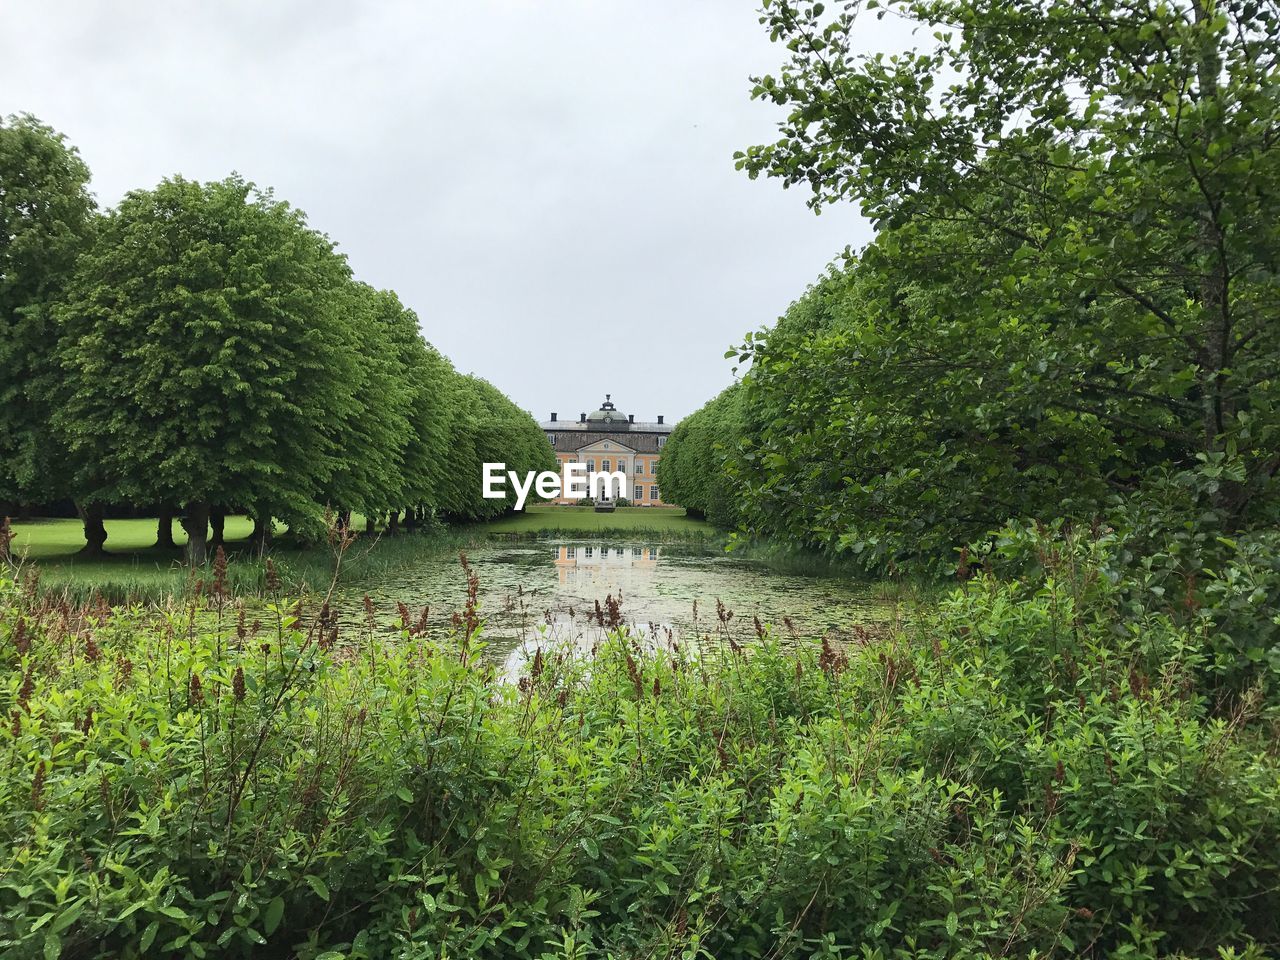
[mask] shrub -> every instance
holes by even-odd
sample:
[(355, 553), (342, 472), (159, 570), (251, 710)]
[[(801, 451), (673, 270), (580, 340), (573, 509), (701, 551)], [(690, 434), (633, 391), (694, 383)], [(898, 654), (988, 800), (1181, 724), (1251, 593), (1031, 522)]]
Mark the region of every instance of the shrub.
[(1099, 564), (1100, 545), (1065, 546), (1042, 573), (1007, 582), (974, 577), (905, 632), (848, 645), (779, 646), (762, 626), (760, 641), (709, 650), (651, 649), (619, 633), (587, 660), (544, 650), (518, 685), (499, 682), (480, 645), (478, 611), (468, 609), (451, 637), (428, 637), (406, 610), (398, 636), (338, 620), (331, 611), (276, 603), (255, 614), (218, 595), (157, 611), (64, 606), (0, 583), (0, 848), (0, 951), (6, 958), (186, 956), (321, 957), (756, 957), (1193, 956), (1260, 955), (1280, 942), (1280, 820), (1275, 705), (1249, 690), (1227, 705), (1206, 696), (1199, 683), (1206, 624), (1120, 617), (1122, 591)]

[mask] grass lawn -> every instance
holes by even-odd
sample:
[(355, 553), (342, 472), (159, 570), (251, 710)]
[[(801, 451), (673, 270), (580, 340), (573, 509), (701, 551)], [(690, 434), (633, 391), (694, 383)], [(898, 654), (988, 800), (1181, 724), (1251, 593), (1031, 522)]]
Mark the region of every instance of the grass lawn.
[[(17, 556), (25, 555), (33, 559), (64, 558), (71, 562), (79, 562), (74, 557), (85, 544), (81, 520), (72, 519), (47, 519), (12, 524), (15, 537), (11, 546)], [(105, 547), (107, 554), (126, 554), (153, 562), (166, 563), (175, 556), (171, 551), (155, 549), (157, 522), (155, 518), (144, 519), (110, 519), (105, 521), (108, 538)], [(252, 530), (252, 520), (243, 516), (227, 516), (223, 532), (228, 541), (245, 540)], [(182, 546), (188, 538), (176, 519), (173, 523), (174, 542)], [(112, 562), (108, 560), (87, 562)]]
[[(183, 565), (181, 548), (186, 542), (186, 535), (177, 521), (173, 523), (174, 540), (179, 549), (159, 549), (155, 547), (156, 519), (109, 519), (105, 521), (108, 536), (103, 557), (80, 557), (79, 552), (85, 544), (81, 522), (77, 519), (57, 518), (13, 523), (12, 553), (17, 559), (34, 561), (43, 586), (56, 590), (66, 589), (78, 598), (99, 589), (112, 603), (138, 598), (156, 598), (173, 593), (180, 593), (187, 587), (190, 571)], [(245, 546), (253, 525), (249, 517), (227, 516), (224, 528), (229, 553), (234, 553), (238, 545)], [(246, 587), (260, 579), (260, 572), (245, 565), (233, 582)]]
[(562, 532), (605, 533), (615, 532), (685, 534), (694, 536), (715, 534), (715, 528), (707, 522), (688, 517), (684, 509), (677, 507), (622, 507), (610, 512), (597, 512), (591, 507), (541, 505), (528, 507), (524, 510), (484, 524), (483, 529), (499, 533), (549, 533)]

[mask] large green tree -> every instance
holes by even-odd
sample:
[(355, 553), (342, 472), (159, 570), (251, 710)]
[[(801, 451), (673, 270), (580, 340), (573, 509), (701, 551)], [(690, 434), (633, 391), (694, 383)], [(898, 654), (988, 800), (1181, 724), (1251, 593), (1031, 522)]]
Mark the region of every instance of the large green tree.
[(421, 514), (444, 514), (449, 512), (449, 493), (451, 486), (449, 452), (454, 442), (459, 419), (456, 383), (458, 376), (448, 359), (422, 338), (416, 313), (402, 308), (392, 325), (392, 337), (401, 352), (406, 381), (410, 389), (409, 428), (403, 439), (401, 454), (404, 465), (404, 483), (399, 502)]
[[(749, 455), (767, 506), (786, 511), (819, 542), (888, 551), (918, 545), (920, 532), (959, 537), (1003, 514), (1096, 504), (1107, 490), (1131, 492), (1171, 471), (1207, 475), (1202, 506), (1229, 530), (1272, 519), (1280, 454), (1280, 334), (1276, 263), (1280, 250), (1279, 27), (1274, 9), (1258, 3), (893, 0), (881, 6), (931, 28), (932, 45), (895, 58), (854, 52), (858, 19), (882, 12), (873, 2), (829, 5), (772, 0), (762, 20), (791, 53), (783, 71), (759, 79), (755, 93), (791, 109), (778, 141), (743, 152), (742, 167), (811, 188), (813, 206), (857, 199), (880, 233), (849, 274), (824, 282), (772, 333), (744, 344), (743, 356), (757, 361), (748, 379), (772, 403), (777, 425)], [(890, 545), (861, 535), (878, 521)]]
[(394, 294), (377, 291), (365, 284), (351, 282), (344, 291), (341, 306), (357, 334), (358, 361), (352, 368), (351, 396), (346, 415), (329, 419), (337, 454), (334, 459), (334, 471), (325, 484), (325, 500), (345, 517), (352, 508), (371, 516), (403, 505), (406, 483), (403, 449), (411, 429), (409, 418), (414, 397), (413, 358), (406, 355), (398, 339), (404, 335), (403, 309)]
[(736, 454), (744, 432), (746, 413), (743, 407), (744, 392), (740, 384), (733, 384), (691, 415), (680, 421), (665, 444), (658, 465), (658, 480), (665, 500), (685, 507), (691, 514), (704, 517), (722, 528), (735, 527), (740, 520), (741, 492), (736, 476), (731, 476), (726, 465)]
[(58, 299), (91, 232), (95, 204), (88, 190), (89, 169), (62, 135), (28, 115), (0, 119), (0, 500), (49, 501), (67, 494), (58, 445), (50, 427), (52, 389), (59, 376), (56, 364), (57, 329), (50, 307)]
[(370, 456), (370, 451), (344, 450), (340, 441), (363, 413), (355, 398), (362, 382), (357, 318), (365, 316), (352, 292), (349, 269), (324, 236), (308, 228), (302, 213), (238, 178), (204, 184), (173, 177), (152, 190), (131, 192), (104, 220), (91, 251), (82, 257), (61, 314), (65, 394), (56, 419), (80, 466), (77, 482), (85, 499), (108, 503), (170, 503), (184, 506), (191, 560), (202, 561), (211, 507), (243, 509), (301, 524), (315, 517), (326, 498), (326, 486), (346, 456)]
[(522, 475), (529, 471), (556, 471), (558, 466), (553, 450), (536, 421), (490, 383), (476, 376), (455, 374), (451, 381), (451, 439), (440, 476), (442, 510), (446, 518), (457, 521), (471, 521), (497, 516), (512, 509), (515, 497), (508, 484), (506, 498), (486, 500), (482, 494), (482, 463), (501, 462), (510, 470)]

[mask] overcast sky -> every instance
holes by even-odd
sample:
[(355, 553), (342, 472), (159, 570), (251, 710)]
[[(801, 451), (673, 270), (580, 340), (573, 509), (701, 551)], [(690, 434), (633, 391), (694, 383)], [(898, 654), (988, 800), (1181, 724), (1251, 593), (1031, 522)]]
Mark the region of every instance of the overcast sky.
[[(770, 43), (749, 0), (577, 0), (348, 3), (326, 2), (63, 2), (6, 3), (0, 13), (0, 113), (31, 112), (76, 143), (93, 173), (93, 189), (104, 207), (173, 173), (207, 181), (236, 171), (308, 212), (312, 224), (335, 239), (360, 279), (394, 291), (420, 315), (425, 335), (461, 369), (489, 379), (540, 419), (594, 409), (609, 391), (620, 408), (644, 420), (689, 414), (733, 379), (724, 351), (750, 330), (773, 321), (846, 245), (862, 246), (871, 233), (852, 206), (814, 216), (804, 193), (734, 171), (733, 151), (774, 138), (777, 108), (750, 100), (750, 75), (778, 68), (786, 51)], [(897, 50), (909, 40), (902, 26), (868, 20), (862, 46)]]

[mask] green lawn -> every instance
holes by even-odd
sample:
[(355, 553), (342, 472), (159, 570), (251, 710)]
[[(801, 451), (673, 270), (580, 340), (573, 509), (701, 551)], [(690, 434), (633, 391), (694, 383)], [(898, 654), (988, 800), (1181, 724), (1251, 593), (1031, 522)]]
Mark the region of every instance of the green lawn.
[[(85, 544), (81, 522), (77, 519), (44, 519), (13, 524), (14, 540), (11, 547), (15, 554), (36, 559), (73, 557)], [(105, 521), (108, 537), (105, 547), (108, 554), (125, 554), (144, 556), (155, 562), (167, 561), (174, 556), (172, 551), (155, 551), (157, 522), (155, 518), (143, 519), (117, 519)], [(246, 540), (252, 529), (252, 520), (243, 516), (227, 516), (224, 531), (227, 541)], [(174, 540), (179, 546), (186, 543), (186, 533), (175, 519), (173, 526)]]
[(499, 533), (584, 532), (655, 532), (672, 534), (711, 535), (716, 531), (709, 523), (688, 517), (684, 509), (677, 507), (621, 507), (612, 512), (597, 512), (591, 507), (541, 505), (528, 507), (524, 510), (484, 524), (484, 529)]
[[(12, 523), (14, 538), (10, 548), (16, 559), (34, 561), (43, 586), (56, 590), (67, 590), (78, 598), (100, 589), (113, 603), (138, 598), (156, 598), (184, 591), (191, 573), (183, 564), (181, 549), (156, 549), (156, 519), (106, 519), (108, 538), (105, 546), (106, 556), (89, 558), (78, 555), (85, 543), (80, 520), (59, 518)], [(253, 525), (249, 517), (227, 516), (224, 531), (231, 552), (244, 547)], [(261, 571), (248, 564), (234, 566), (232, 582), (247, 588), (258, 583)], [(173, 524), (174, 539), (179, 548), (186, 542), (186, 536), (177, 520)]]

